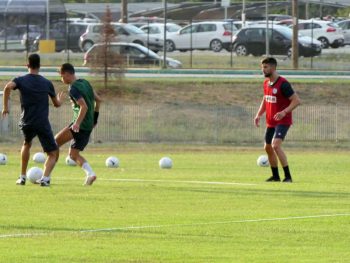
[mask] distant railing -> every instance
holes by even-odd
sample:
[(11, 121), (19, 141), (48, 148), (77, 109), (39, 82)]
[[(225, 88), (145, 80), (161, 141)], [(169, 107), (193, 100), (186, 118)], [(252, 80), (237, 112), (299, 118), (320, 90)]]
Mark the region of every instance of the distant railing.
[[(260, 128), (256, 128), (252, 123), (257, 110), (257, 106), (242, 106), (238, 105), (226, 106), (216, 106), (185, 104), (149, 104), (145, 105), (123, 104), (104, 104), (101, 110), (98, 124), (91, 137), (92, 142), (138, 142), (161, 143), (192, 143), (215, 144), (245, 144), (263, 142), (264, 126), (264, 120)], [(350, 106), (334, 105), (311, 105), (298, 107), (294, 113), (294, 124), (288, 134), (288, 141), (320, 142), (325, 141), (335, 142), (340, 141), (350, 141)], [(20, 107), (12, 104), (11, 113), (7, 120), (1, 120), (1, 139), (22, 138), (18, 125)], [(66, 105), (58, 109), (53, 108), (49, 111), (52, 128), (55, 133), (70, 123), (72, 114), (70, 106)]]

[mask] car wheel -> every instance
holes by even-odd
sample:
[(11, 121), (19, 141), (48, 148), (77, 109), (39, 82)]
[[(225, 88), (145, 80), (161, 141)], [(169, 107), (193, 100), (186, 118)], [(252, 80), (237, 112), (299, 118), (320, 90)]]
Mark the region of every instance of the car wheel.
[(324, 49), (328, 48), (329, 46), (329, 42), (325, 37), (321, 37), (318, 39), (321, 43), (321, 47)]
[(166, 40), (166, 51), (169, 52), (173, 52), (175, 50), (175, 46), (174, 42), (170, 40)]
[(94, 43), (91, 41), (87, 41), (83, 43), (82, 47), (84, 52), (88, 51), (93, 45)]
[(238, 45), (235, 49), (235, 53), (236, 51), (237, 56), (246, 56), (248, 55), (248, 51), (245, 45), (239, 44), (241, 45)]
[(292, 47), (289, 47), (287, 51), (287, 57), (290, 58), (292, 57)]
[(335, 44), (329, 45), (333, 48), (339, 48), (340, 46), (341, 45), (337, 43)]
[(215, 39), (211, 41), (210, 45), (210, 49), (215, 52), (220, 52), (222, 49), (223, 48), (222, 43), (220, 40), (216, 39)]

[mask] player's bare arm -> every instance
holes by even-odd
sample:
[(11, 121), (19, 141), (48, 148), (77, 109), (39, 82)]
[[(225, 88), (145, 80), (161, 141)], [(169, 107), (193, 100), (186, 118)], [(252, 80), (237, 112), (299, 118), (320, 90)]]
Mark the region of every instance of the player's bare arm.
[(7, 83), (3, 91), (4, 92), (3, 97), (3, 103), (2, 116), (5, 117), (9, 114), (9, 112), (8, 101), (12, 90), (16, 87), (16, 83), (15, 83), (12, 81), (11, 81)]
[(77, 120), (75, 122), (72, 126), (73, 131), (75, 132), (79, 132), (81, 122), (82, 122), (85, 117), (86, 113), (88, 109), (88, 107), (84, 99), (83, 98), (79, 98), (76, 102), (79, 106), (80, 108)]
[(100, 104), (101, 106), (102, 99), (95, 91), (94, 89), (93, 93), (94, 91), (95, 106), (94, 110), (95, 112), (99, 112)]
[(102, 100), (100, 96), (94, 91), (96, 90), (92, 91), (94, 92), (95, 105), (94, 110), (94, 128), (97, 124), (97, 123), (99, 115), (99, 111)]
[(284, 118), (288, 113), (292, 112), (295, 108), (301, 104), (301, 101), (299, 97), (295, 92), (291, 97), (289, 97), (290, 102), (289, 106), (282, 111), (277, 113), (276, 114), (274, 117), (275, 120), (278, 121)]
[(260, 120), (261, 116), (265, 113), (266, 110), (265, 99), (263, 96), (263, 98), (258, 111), (254, 119), (255, 126), (258, 127), (260, 126)]
[(52, 102), (54, 106), (55, 107), (59, 107), (61, 106), (64, 99), (64, 95), (65, 96), (63, 91), (60, 92), (59, 91), (55, 97), (51, 97)]

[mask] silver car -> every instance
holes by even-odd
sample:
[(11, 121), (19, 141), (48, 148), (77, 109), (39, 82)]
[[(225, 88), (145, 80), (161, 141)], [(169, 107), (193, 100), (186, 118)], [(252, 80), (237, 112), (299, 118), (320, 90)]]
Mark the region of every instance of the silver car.
[(343, 20), (345, 21), (341, 21), (337, 23), (341, 28), (342, 30), (343, 35), (344, 33), (344, 45), (350, 45), (350, 20)]
[[(112, 41), (119, 42), (134, 43), (142, 45), (147, 47), (153, 51), (157, 52), (163, 49), (163, 40), (159, 38), (147, 35), (141, 30), (135, 26), (129, 24), (119, 23), (112, 23), (113, 26), (116, 33), (116, 38)], [(101, 32), (104, 24), (98, 23), (90, 24), (87, 28), (85, 33), (80, 37), (79, 41), (79, 45), (82, 51), (86, 52), (90, 48), (96, 43), (101, 42)]]

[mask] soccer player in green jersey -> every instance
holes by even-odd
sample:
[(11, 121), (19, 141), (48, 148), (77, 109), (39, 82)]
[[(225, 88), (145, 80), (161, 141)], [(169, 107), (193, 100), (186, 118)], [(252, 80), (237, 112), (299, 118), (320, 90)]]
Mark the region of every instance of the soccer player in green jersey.
[(70, 63), (66, 63), (61, 66), (60, 71), (62, 82), (69, 85), (69, 95), (72, 102), (73, 110), (73, 119), (71, 124), (61, 130), (55, 137), (57, 144), (59, 147), (69, 141), (71, 141), (69, 152), (70, 158), (76, 162), (86, 172), (86, 179), (84, 185), (92, 185), (96, 179), (96, 175), (87, 161), (80, 153), (87, 145), (92, 131), (97, 122), (101, 100), (99, 96), (95, 92), (88, 81), (83, 79), (78, 79), (75, 75), (75, 69)]

